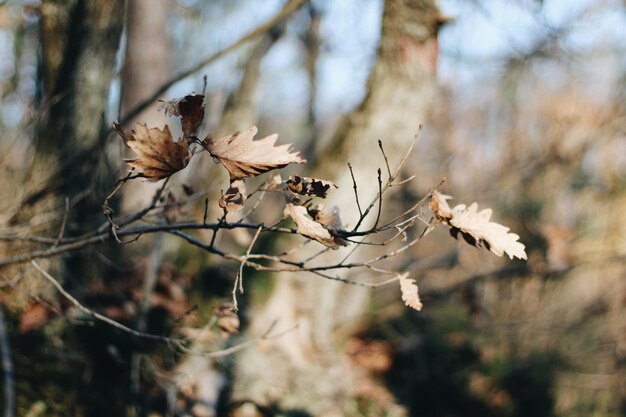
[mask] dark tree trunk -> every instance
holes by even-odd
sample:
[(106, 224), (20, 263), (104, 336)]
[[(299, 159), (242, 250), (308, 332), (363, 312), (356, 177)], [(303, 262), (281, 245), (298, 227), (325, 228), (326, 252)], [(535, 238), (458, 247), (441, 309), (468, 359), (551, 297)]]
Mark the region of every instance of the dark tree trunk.
[[(26, 224), (32, 234), (45, 233), (52, 236), (59, 232), (67, 201), (69, 208), (64, 237), (91, 231), (104, 220), (101, 210), (102, 198), (116, 179), (109, 169), (103, 169), (106, 162), (105, 141), (109, 128), (105, 116), (124, 20), (125, 0), (43, 0), (40, 6), (41, 49), (39, 72), (41, 78), (39, 98), (39, 117), (34, 136), (34, 155), (29, 178), (25, 180), (23, 202), (20, 213), (12, 219), (14, 224)], [(100, 416), (123, 415), (125, 411), (124, 397), (129, 390), (121, 383), (125, 379), (123, 367), (112, 366), (107, 351), (112, 345), (97, 336), (99, 327), (78, 326), (59, 320), (58, 324), (39, 336), (38, 342), (26, 344), (16, 351), (16, 368), (20, 374), (18, 393), (18, 408), (25, 416), (34, 403), (43, 403), (46, 415), (81, 415)], [(65, 287), (79, 297), (90, 280), (110, 278), (110, 271), (88, 254), (82, 253), (51, 261), (41, 261), (46, 268), (63, 282)], [(44, 299), (53, 300), (57, 292), (43, 288), (36, 274), (32, 274), (32, 285), (40, 285), (30, 294), (44, 293)], [(28, 226), (31, 218), (46, 214), (54, 215), (37, 230)]]
[(41, 59), (40, 72), (42, 76), (41, 112), (42, 118), (37, 130), (35, 140), (35, 156), (30, 180), (36, 187), (24, 202), (28, 212), (38, 212), (40, 208), (57, 209), (64, 205), (63, 200), (67, 197), (72, 204), (67, 225), (67, 234), (89, 230), (103, 220), (100, 211), (102, 193), (110, 186), (114, 179), (110, 172), (101, 169), (105, 162), (105, 134), (108, 130), (105, 115), (109, 90), (114, 73), (115, 61), (123, 25), (125, 5), (123, 0), (44, 0), (41, 6)]

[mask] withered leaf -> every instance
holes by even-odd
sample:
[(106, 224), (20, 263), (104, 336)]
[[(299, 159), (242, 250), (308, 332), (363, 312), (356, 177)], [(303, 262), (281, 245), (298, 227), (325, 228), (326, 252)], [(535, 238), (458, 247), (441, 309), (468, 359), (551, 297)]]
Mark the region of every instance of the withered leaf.
[(344, 239), (337, 236), (335, 232), (343, 228), (343, 224), (340, 217), (339, 207), (335, 206), (327, 207), (321, 204), (308, 209), (308, 213), (315, 221), (319, 223), (333, 235), (334, 242), (338, 245), (347, 246), (349, 242)]
[(406, 305), (418, 311), (422, 309), (423, 305), (419, 297), (418, 291), (418, 287), (416, 284), (414, 279), (408, 279), (408, 272), (399, 276), (399, 281), (401, 292), (402, 299)]
[(218, 319), (216, 324), (224, 334), (231, 334), (238, 333), (240, 325), (240, 321), (237, 313), (235, 312), (231, 303), (222, 303), (214, 308), (214, 314)]
[(174, 142), (168, 127), (166, 125), (163, 130), (156, 128), (149, 128), (144, 124), (138, 123), (130, 135), (126, 133), (116, 120), (113, 125), (117, 132), (123, 140), (126, 146), (132, 149), (139, 156), (135, 159), (125, 160), (128, 164), (138, 170), (139, 173), (148, 180), (155, 181), (166, 178), (186, 167), (189, 161), (190, 157), (188, 144), (184, 141)]
[(446, 201), (453, 198), (448, 195), (443, 194), (437, 191), (432, 194), (429, 204), (430, 210), (434, 213), (437, 218), (441, 220), (448, 220), (452, 218), (451, 209)]
[(228, 316), (222, 317), (217, 320), (217, 325), (221, 331), (227, 334), (231, 334), (238, 333), (240, 325), (240, 321), (237, 315), (232, 316)]
[(182, 98), (164, 102), (160, 107), (160, 109), (164, 110), (165, 114), (171, 116), (177, 116), (181, 118), (181, 123), (184, 136), (187, 139), (195, 137), (204, 117), (204, 95), (192, 93)]
[(467, 208), (463, 203), (450, 209), (446, 202), (450, 197), (435, 192), (430, 200), (429, 206), (437, 218), (451, 226), (451, 235), (456, 238), (460, 232), (466, 242), (474, 246), (482, 246), (498, 256), (502, 256), (506, 253), (510, 258), (528, 259), (524, 245), (518, 241), (519, 235), (509, 232), (510, 228), (491, 221), (492, 209), (484, 209), (479, 212), (475, 202)]
[(334, 238), (328, 230), (324, 228), (321, 224), (315, 221), (308, 215), (307, 210), (304, 206), (299, 206), (289, 203), (285, 205), (284, 213), (285, 215), (291, 217), (296, 224), (298, 233), (308, 238), (315, 240), (332, 249), (338, 249), (339, 245), (336, 243)]
[(519, 235), (513, 233), (509, 233), (509, 228), (500, 224), (489, 221), (492, 214), (492, 209), (485, 209), (478, 212), (477, 207), (477, 202), (466, 208), (465, 205), (458, 205), (452, 209), (453, 216), (449, 223), (465, 234), (469, 235), (476, 241), (476, 245), (482, 245), (496, 255), (503, 256), (505, 252), (512, 260), (515, 256), (520, 259), (527, 259), (524, 245), (518, 241)]
[(329, 181), (315, 178), (296, 176), (289, 178), (286, 183), (290, 191), (297, 194), (325, 198), (328, 190), (332, 187), (338, 188), (336, 185)]
[(235, 210), (235, 211), (241, 209), (247, 197), (246, 192), (246, 186), (244, 180), (235, 180), (230, 183), (230, 186), (226, 192), (222, 196), (219, 201), (219, 206), (229, 212)]
[(215, 158), (219, 160), (228, 171), (232, 180), (242, 179), (248, 177), (256, 176), (268, 171), (286, 166), (293, 163), (307, 163), (299, 155), (291, 150), (291, 144), (275, 146), (278, 135), (274, 134), (260, 140), (252, 141), (257, 132), (255, 125), (242, 132), (236, 132), (230, 135), (215, 139), (208, 137), (203, 142), (205, 149)]
[(18, 327), (20, 333), (26, 333), (30, 331), (38, 329), (45, 325), (49, 321), (50, 317), (50, 311), (43, 305), (39, 303), (30, 303), (22, 313), (20, 318), (19, 329)]

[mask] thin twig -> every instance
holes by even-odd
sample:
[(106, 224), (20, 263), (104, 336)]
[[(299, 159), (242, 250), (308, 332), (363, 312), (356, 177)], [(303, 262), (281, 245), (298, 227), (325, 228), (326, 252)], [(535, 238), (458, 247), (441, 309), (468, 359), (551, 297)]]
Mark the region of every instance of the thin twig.
[(379, 147), (384, 158), (384, 159), (388, 174), (388, 177), (391, 178), (392, 176), (390, 167), (388, 159), (384, 150), (383, 144), (381, 140), (379, 138), (378, 143)]
[(359, 243), (363, 243), (363, 241), (359, 241), (361, 242), (357, 242), (357, 244), (352, 247), (352, 248), (349, 252), (339, 263), (342, 264), (348, 260), (356, 251), (360, 246), (359, 247)]
[[(406, 162), (416, 142), (419, 137), (419, 133), (421, 132), (422, 127), (420, 124), (418, 133), (414, 137), (410, 145), (407, 150), (403, 156), (394, 173), (390, 175), (385, 185), (379, 192), (375, 197), (367, 208), (364, 213), (362, 213), (357, 223), (351, 232), (356, 232), (369, 213), (376, 203), (378, 201), (382, 198), (382, 194), (386, 192), (390, 188), (394, 186), (394, 182), (400, 173), (402, 168)], [(365, 232), (368, 234), (376, 232), (376, 226)]]
[(292, 327), (272, 335), (271, 333), (277, 322), (276, 319), (269, 327), (267, 331), (260, 337), (243, 342), (239, 344), (219, 351), (207, 352), (198, 351), (186, 348), (182, 349), (183, 352), (192, 355), (202, 356), (210, 358), (214, 358), (226, 356), (237, 352), (245, 348), (264, 340), (268, 340), (278, 338), (298, 328), (298, 324)]
[(307, 239), (292, 248), (282, 252), (274, 256), (281, 257), (286, 256), (291, 254), (299, 250), (312, 242), (310, 239)]
[(276, 15), (239, 39), (225, 48), (220, 50), (187, 69), (180, 72), (164, 83), (154, 92), (128, 112), (121, 120), (121, 124), (124, 125), (137, 116), (151, 105), (172, 86), (222, 57), (235, 50), (266, 32), (281, 22), (308, 0), (290, 0)]
[(377, 227), (380, 220), (382, 209), (383, 198), (382, 187), (382, 176), (380, 168), (379, 168), (377, 172), (378, 176), (377, 178), (379, 191), (378, 192), (378, 211), (374, 226), (373, 225), (372, 230), (376, 230)]
[(292, 328), (273, 335), (269, 334), (275, 325), (275, 321), (265, 334), (259, 338), (246, 341), (226, 349), (210, 352), (196, 352), (189, 349), (185, 346), (186, 339), (166, 337), (137, 331), (107, 317), (95, 312), (84, 306), (63, 288), (59, 282), (46, 271), (38, 265), (34, 260), (30, 262), (42, 275), (47, 280), (69, 301), (79, 310), (95, 319), (103, 322), (125, 332), (137, 337), (158, 341), (165, 342), (181, 351), (186, 353), (211, 357), (223, 357), (234, 353), (252, 344), (262, 340), (279, 337), (295, 328)]
[(204, 203), (204, 204), (203, 223), (202, 221), (203, 225), (204, 225), (208, 224), (206, 222), (208, 214), (208, 204), (209, 200), (208, 197), (206, 197)]
[(353, 188), (355, 195), (356, 204), (358, 209), (360, 218), (364, 217), (363, 216), (363, 213), (360, 204), (358, 193), (358, 189), (356, 180), (354, 174), (353, 169), (350, 163), (348, 163), (348, 167), (350, 172), (353, 184)]
[[(214, 246), (217, 237), (217, 233), (219, 229), (220, 228), (217, 228), (213, 229), (213, 232), (210, 244), (210, 246)], [(227, 213), (225, 209), (224, 212), (222, 216), (219, 220), (218, 222), (218, 226), (224, 223)]]
[(103, 213), (111, 225), (115, 224), (111, 217), (113, 211), (110, 207), (109, 203), (112, 198), (127, 181), (137, 178), (141, 177), (140, 173), (133, 175), (134, 169), (133, 167), (128, 173), (125, 177), (119, 178), (112, 189), (109, 193), (104, 199), (102, 207)]
[(238, 305), (236, 295), (237, 288), (242, 295), (244, 293), (243, 284), (243, 269), (246, 262), (249, 258), (253, 247), (263, 228), (259, 227), (256, 232), (252, 240), (240, 265), (239, 270), (236, 277), (232, 292), (233, 304), (233, 309), (236, 313), (238, 310)]
[[(268, 190), (264, 188), (259, 191), (261, 191), (260, 195), (251, 208), (245, 213), (241, 215), (241, 219), (243, 220), (243, 219), (247, 218), (256, 211), (260, 204), (263, 200)], [(256, 190), (248, 196), (248, 198), (255, 193), (260, 190), (258, 190)]]
[(65, 197), (65, 208), (64, 213), (59, 231), (57, 237), (53, 246), (54, 247), (58, 246), (61, 241), (65, 231), (66, 225), (68, 219), (70, 208), (69, 198)]
[(302, 263), (305, 264), (318, 257), (323, 254), (328, 252), (331, 249), (327, 247), (325, 247), (312, 255), (306, 258)]
[(36, 261), (32, 260), (31, 265), (41, 273), (43, 277), (51, 283), (63, 297), (69, 301), (83, 313), (97, 320), (137, 337), (179, 345), (185, 342), (185, 339), (174, 338), (141, 332), (128, 327), (114, 320), (100, 314), (84, 306), (75, 298), (63, 288), (61, 284), (51, 275), (39, 265)]
[(398, 225), (396, 222), (403, 217), (409, 214), (421, 206), (430, 198), (431, 198), (432, 194), (436, 191), (447, 181), (446, 177), (443, 177), (438, 184), (434, 187), (416, 203), (410, 208), (398, 216), (391, 220), (387, 222), (385, 226), (381, 227), (380, 231), (381, 230)]

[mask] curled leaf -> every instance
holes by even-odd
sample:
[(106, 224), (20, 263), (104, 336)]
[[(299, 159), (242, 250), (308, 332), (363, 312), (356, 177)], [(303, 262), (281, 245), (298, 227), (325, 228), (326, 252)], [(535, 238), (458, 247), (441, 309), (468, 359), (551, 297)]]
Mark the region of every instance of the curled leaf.
[(315, 178), (296, 176), (289, 178), (286, 183), (290, 191), (297, 194), (325, 198), (327, 192), (331, 186), (337, 188), (336, 185), (329, 181)]
[(422, 309), (423, 305), (419, 297), (418, 291), (418, 287), (416, 284), (414, 279), (408, 279), (408, 272), (399, 276), (398, 278), (400, 286), (402, 299), (406, 305), (418, 311)]
[(173, 116), (177, 116), (181, 118), (181, 123), (184, 136), (187, 139), (195, 137), (204, 117), (204, 95), (192, 93), (182, 98), (162, 103), (159, 109), (164, 110), (166, 115)]
[(215, 139), (208, 137), (203, 141), (203, 146), (212, 156), (220, 161), (230, 174), (231, 180), (236, 180), (259, 175), (265, 172), (294, 163), (306, 163), (306, 160), (302, 159), (297, 152), (293, 152), (290, 145), (283, 145), (275, 146), (278, 135), (274, 134), (262, 139), (254, 141), (253, 139), (257, 132), (255, 125), (242, 132), (236, 132), (227, 136)]
[(315, 221), (319, 223), (333, 235), (334, 242), (338, 245), (347, 246), (349, 242), (344, 239), (337, 236), (335, 232), (343, 228), (343, 224), (341, 220), (338, 206), (326, 207), (321, 204), (309, 209), (308, 208), (308, 213)]
[(482, 246), (498, 256), (502, 256), (506, 253), (510, 258), (528, 259), (524, 245), (518, 241), (519, 235), (509, 232), (510, 228), (491, 221), (492, 209), (484, 209), (479, 212), (475, 202), (467, 208), (463, 203), (450, 209), (445, 200), (452, 198), (435, 192), (429, 205), (435, 215), (442, 221), (451, 226), (451, 235), (456, 238), (460, 232), (466, 242), (474, 246)]
[(434, 213), (437, 218), (441, 220), (448, 220), (452, 218), (451, 208), (449, 206), (446, 200), (452, 199), (452, 197), (448, 195), (443, 194), (437, 191), (432, 194), (429, 204), (430, 210)]
[(229, 212), (235, 210), (235, 211), (241, 209), (247, 197), (246, 192), (246, 186), (244, 180), (236, 180), (231, 182), (230, 186), (224, 195), (223, 194), (219, 201), (219, 206)]
[(149, 128), (144, 124), (138, 123), (130, 135), (120, 126), (118, 122), (114, 122), (113, 126), (124, 142), (126, 146), (132, 149), (139, 156), (135, 159), (125, 160), (130, 166), (138, 170), (141, 175), (149, 180), (154, 181), (160, 180), (168, 177), (186, 167), (189, 161), (190, 157), (188, 144), (184, 141), (178, 142), (174, 142), (168, 127), (166, 125), (163, 130), (156, 128)]
[(321, 224), (313, 220), (309, 215), (306, 208), (302, 206), (298, 206), (291, 203), (285, 205), (284, 213), (285, 215), (291, 217), (296, 224), (298, 233), (308, 238), (315, 240), (332, 249), (338, 249), (339, 245), (336, 243), (334, 238), (328, 230), (324, 228)]

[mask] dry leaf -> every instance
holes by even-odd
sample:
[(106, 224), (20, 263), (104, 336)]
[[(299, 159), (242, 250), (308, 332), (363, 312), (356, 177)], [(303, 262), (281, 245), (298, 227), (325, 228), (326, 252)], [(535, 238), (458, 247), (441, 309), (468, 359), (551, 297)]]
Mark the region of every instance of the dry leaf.
[(33, 330), (36, 330), (42, 327), (48, 322), (50, 315), (49, 310), (40, 303), (30, 303), (22, 313), (20, 318), (19, 329), (19, 333), (26, 333)]
[(298, 233), (308, 238), (315, 240), (332, 249), (338, 249), (338, 245), (333, 237), (328, 230), (324, 228), (321, 224), (313, 220), (308, 214), (306, 208), (302, 206), (297, 206), (289, 203), (285, 205), (284, 214), (291, 217), (296, 224)]
[(308, 208), (308, 213), (315, 221), (319, 223), (333, 235), (334, 242), (339, 245), (343, 246), (347, 246), (349, 242), (344, 239), (337, 236), (335, 232), (343, 229), (343, 224), (341, 220), (338, 206), (333, 206), (328, 208), (321, 204), (309, 209)]
[(451, 232), (452, 236), (456, 238), (460, 232), (462, 236), (472, 246), (482, 246), (498, 256), (502, 256), (506, 253), (510, 258), (528, 259), (524, 245), (518, 241), (519, 235), (509, 232), (510, 228), (491, 221), (492, 209), (485, 209), (478, 212), (477, 203), (474, 203), (468, 207), (462, 204), (450, 209), (446, 201), (452, 197), (435, 192), (432, 197), (429, 206), (435, 215), (442, 221), (452, 227)]
[(181, 123), (183, 132), (186, 139), (195, 137), (204, 117), (204, 95), (192, 93), (182, 98), (163, 103), (160, 107), (161, 110), (164, 110), (165, 114), (171, 116), (177, 116), (181, 118)]
[(233, 309), (233, 303), (223, 303), (213, 308), (213, 312), (218, 319), (216, 324), (220, 329), (224, 335), (238, 333), (240, 325), (240, 321), (237, 313)]
[(238, 333), (240, 325), (240, 321), (237, 315), (233, 315), (235, 316), (230, 316), (222, 317), (217, 320), (217, 325), (223, 333), (227, 334), (231, 334)]
[(320, 204), (308, 210), (309, 215), (316, 221), (321, 224), (327, 229), (331, 231), (341, 230), (343, 227), (341, 220), (338, 206), (333, 206), (328, 208), (321, 204)]
[(247, 197), (246, 192), (246, 186), (244, 180), (236, 180), (231, 182), (230, 186), (224, 195), (223, 194), (219, 201), (219, 206), (229, 212), (234, 210), (238, 210), (242, 208), (245, 201)]
[(448, 220), (452, 218), (451, 208), (449, 206), (446, 200), (452, 199), (452, 197), (435, 191), (432, 195), (430, 200), (429, 205), (430, 210), (434, 213), (437, 218), (441, 220)]
[(401, 291), (402, 299), (406, 305), (418, 311), (422, 309), (423, 305), (420, 300), (418, 292), (418, 287), (416, 284), (414, 279), (408, 279), (408, 272), (399, 276), (399, 282)]
[(138, 123), (135, 130), (131, 130), (131, 135), (127, 134), (121, 127), (118, 122), (114, 122), (113, 126), (124, 142), (126, 146), (130, 148), (138, 155), (137, 159), (125, 160), (128, 164), (138, 170), (141, 175), (149, 180), (154, 181), (160, 180), (168, 177), (186, 167), (190, 158), (188, 144), (184, 141), (174, 142), (168, 127), (166, 125), (163, 130), (156, 128), (149, 128), (144, 124)]
[(230, 135), (216, 139), (209, 137), (203, 141), (203, 146), (213, 157), (218, 159), (228, 171), (232, 180), (242, 179), (247, 177), (256, 176), (268, 171), (286, 166), (292, 163), (307, 163), (296, 153), (292, 152), (291, 145), (283, 145), (275, 146), (278, 135), (274, 134), (260, 140), (252, 141), (257, 132), (255, 125), (242, 132), (236, 132)]
[(337, 186), (330, 181), (314, 178), (295, 176), (289, 178), (286, 183), (290, 191), (297, 194), (308, 196), (313, 196), (325, 198), (327, 192), (331, 186), (337, 188)]
[(464, 205), (458, 205), (452, 209), (453, 218), (449, 220), (450, 225), (460, 230), (466, 240), (473, 238), (478, 246), (482, 245), (498, 256), (503, 256), (505, 252), (512, 260), (515, 256), (520, 259), (528, 259), (525, 251), (525, 247), (522, 243), (518, 242), (519, 236), (513, 233), (509, 233), (509, 228), (500, 224), (488, 221), (492, 214), (492, 209), (486, 209), (477, 212), (477, 203), (474, 203), (468, 207)]

